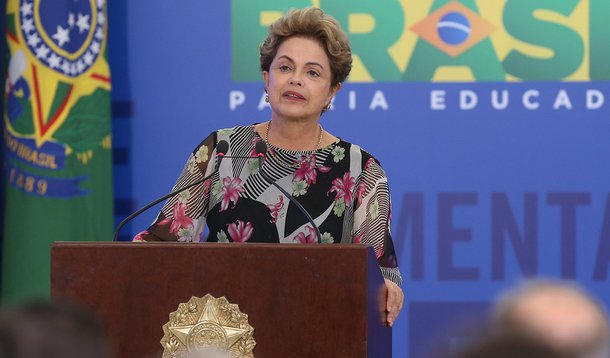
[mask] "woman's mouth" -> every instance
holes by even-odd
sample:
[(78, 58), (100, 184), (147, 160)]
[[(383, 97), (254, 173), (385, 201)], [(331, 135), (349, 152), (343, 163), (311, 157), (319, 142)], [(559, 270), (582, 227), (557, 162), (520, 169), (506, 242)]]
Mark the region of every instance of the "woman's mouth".
[(283, 93), (283, 97), (294, 100), (298, 100), (300, 101), (305, 100), (305, 97), (299, 93), (292, 91), (288, 91)]

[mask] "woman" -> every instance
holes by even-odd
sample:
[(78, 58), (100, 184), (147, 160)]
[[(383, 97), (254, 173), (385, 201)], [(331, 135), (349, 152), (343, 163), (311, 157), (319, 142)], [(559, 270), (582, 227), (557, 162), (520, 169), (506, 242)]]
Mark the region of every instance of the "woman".
[(253, 156), (255, 143), (265, 141), (268, 147), (268, 157), (261, 169), (254, 159), (227, 158), (222, 161), (218, 173), (204, 183), (168, 200), (154, 224), (147, 230), (137, 235), (134, 241), (198, 241), (206, 222), (210, 233), (207, 241), (307, 243), (317, 242), (316, 231), (294, 205), (279, 191), (259, 174), (260, 169), (296, 198), (312, 216), (322, 235), (322, 243), (358, 243), (369, 244), (374, 247), (388, 290), (386, 323), (392, 325), (403, 305), (403, 294), (399, 286), (401, 279), (390, 234), (390, 198), (385, 174), (375, 159), (362, 149), (323, 130), (319, 122), (320, 116), (330, 107), (331, 101), (350, 72), (352, 59), (348, 39), (335, 20), (316, 8), (294, 9), (270, 26), (268, 36), (260, 47), (260, 62), (268, 101), (272, 111), (271, 120), (250, 126), (220, 130), (211, 134), (193, 152), (175, 186), (181, 188), (214, 172), (216, 162), (214, 149), (220, 140), (229, 142), (231, 156)]

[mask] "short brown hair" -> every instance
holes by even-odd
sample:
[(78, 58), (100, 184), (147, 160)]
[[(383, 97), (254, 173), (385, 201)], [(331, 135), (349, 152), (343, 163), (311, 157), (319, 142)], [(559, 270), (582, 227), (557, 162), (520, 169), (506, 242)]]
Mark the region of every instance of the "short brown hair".
[(320, 8), (308, 7), (301, 9), (292, 9), (269, 27), (269, 33), (259, 48), (261, 70), (268, 72), (279, 47), (285, 39), (295, 36), (301, 36), (319, 41), (329, 58), (332, 76), (331, 85), (333, 86), (345, 81), (351, 70), (352, 64), (352, 53), (346, 33), (342, 30), (336, 19), (326, 14)]

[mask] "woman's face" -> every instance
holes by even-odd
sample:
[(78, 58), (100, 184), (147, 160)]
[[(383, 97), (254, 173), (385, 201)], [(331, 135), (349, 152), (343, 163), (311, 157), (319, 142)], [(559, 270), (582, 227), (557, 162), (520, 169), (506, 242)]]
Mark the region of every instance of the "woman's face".
[(265, 84), (273, 114), (273, 118), (288, 120), (317, 120), (322, 110), (330, 101), (340, 87), (340, 84), (331, 89), (332, 75), (329, 60), (322, 46), (315, 40), (303, 37), (292, 37), (287, 39), (279, 46), (276, 56), (271, 64), (269, 72), (263, 71)]

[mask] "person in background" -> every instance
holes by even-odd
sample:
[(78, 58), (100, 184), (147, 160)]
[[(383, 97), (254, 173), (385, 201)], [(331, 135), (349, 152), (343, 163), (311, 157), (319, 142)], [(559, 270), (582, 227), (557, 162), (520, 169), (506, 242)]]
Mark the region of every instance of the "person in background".
[[(298, 201), (312, 217), (321, 234), (322, 244), (351, 243), (370, 245), (374, 248), (387, 288), (386, 323), (392, 325), (402, 308), (404, 296), (399, 286), (402, 281), (390, 232), (391, 214), (390, 196), (387, 178), (378, 160), (360, 147), (324, 130), (319, 118), (330, 109), (332, 100), (351, 71), (352, 54), (348, 39), (336, 20), (317, 8), (310, 7), (289, 12), (270, 26), (268, 35), (260, 47), (260, 65), (272, 117), (260, 123), (215, 131), (200, 143), (191, 154), (182, 173), (174, 186), (176, 190), (212, 174), (211, 179), (168, 200), (152, 226), (137, 235), (133, 241), (199, 241), (205, 225), (209, 228), (208, 242), (316, 243), (318, 239), (315, 229), (285, 195), (264, 178), (270, 178)], [(262, 168), (256, 159), (225, 158), (216, 173), (216, 146), (221, 141), (228, 141), (230, 156), (255, 156), (255, 143), (264, 141), (268, 149), (266, 159)], [(290, 267), (277, 267), (284, 271)]]
[(576, 355), (559, 351), (542, 342), (522, 336), (506, 335), (508, 336), (490, 336), (458, 350), (457, 354), (451, 356), (454, 358), (579, 358)]
[(60, 301), (30, 303), (24, 306), (3, 312), (0, 318), (0, 358), (110, 358), (109, 349), (106, 336), (102, 325), (93, 313), (86, 309), (69, 302)]
[(559, 352), (582, 358), (610, 358), (610, 330), (607, 316), (602, 306), (592, 297), (582, 289), (571, 283), (547, 280), (535, 280), (526, 282), (514, 289), (507, 292), (495, 305), (493, 311), (493, 332), (498, 336), (521, 336), (536, 340), (549, 346)]

